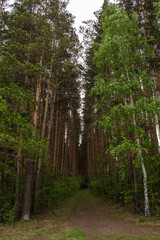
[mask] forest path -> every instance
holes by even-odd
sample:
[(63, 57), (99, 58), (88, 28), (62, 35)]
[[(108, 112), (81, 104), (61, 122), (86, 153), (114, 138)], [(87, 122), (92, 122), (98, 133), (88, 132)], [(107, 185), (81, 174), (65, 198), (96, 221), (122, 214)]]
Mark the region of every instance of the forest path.
[(94, 197), (89, 191), (85, 190), (79, 192), (76, 196), (67, 200), (57, 209), (32, 218), (30, 222), (19, 222), (7, 227), (1, 224), (0, 225), (0, 240), (160, 240), (160, 220), (151, 218), (152, 219), (146, 219), (143, 217), (137, 216), (133, 216), (127, 208), (120, 207), (119, 205), (106, 203), (104, 200)]
[[(132, 215), (130, 211), (125, 208), (119, 206), (114, 204), (106, 204), (102, 199), (96, 198), (91, 194), (87, 191), (82, 191), (79, 195), (74, 203), (74, 205), (71, 210), (69, 215), (68, 220), (71, 225), (77, 229), (82, 230), (89, 235), (85, 238), (86, 240), (91, 239), (91, 240), (102, 239), (135, 239), (133, 240), (140, 239), (138, 240), (145, 239), (143, 240), (152, 239), (160, 239), (160, 230), (159, 226), (160, 222), (156, 224), (153, 224), (153, 220), (147, 222), (147, 219), (137, 217)], [(145, 222), (141, 224), (139, 222)]]

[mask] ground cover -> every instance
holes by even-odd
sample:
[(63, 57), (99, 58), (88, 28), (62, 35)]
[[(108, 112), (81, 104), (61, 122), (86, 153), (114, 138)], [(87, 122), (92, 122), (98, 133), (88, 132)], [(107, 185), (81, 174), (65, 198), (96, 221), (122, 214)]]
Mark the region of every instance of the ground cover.
[(89, 192), (87, 190), (83, 190), (73, 197), (63, 202), (59, 208), (39, 216), (34, 216), (30, 222), (18, 222), (8, 226), (1, 224), (0, 227), (0, 239), (3, 240), (108, 240), (156, 240), (160, 240), (160, 220), (157, 218), (145, 218), (139, 215), (133, 215), (128, 209), (115, 204), (107, 203), (103, 200), (95, 197)]

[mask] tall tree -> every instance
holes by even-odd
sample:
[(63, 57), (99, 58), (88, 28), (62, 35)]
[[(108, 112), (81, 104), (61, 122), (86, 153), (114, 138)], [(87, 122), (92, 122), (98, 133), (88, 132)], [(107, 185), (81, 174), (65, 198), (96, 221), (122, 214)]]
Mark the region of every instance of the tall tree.
[[(95, 152), (92, 158), (95, 166), (95, 175), (98, 171), (101, 176), (104, 176), (104, 184), (109, 184), (112, 188), (111, 192), (115, 191), (111, 198), (121, 200), (123, 204), (131, 198), (132, 186), (135, 194), (135, 199), (137, 199), (137, 181), (141, 181), (138, 169), (141, 165), (141, 173), (143, 177), (144, 201), (145, 216), (150, 216), (149, 201), (149, 193), (156, 190), (149, 184), (151, 176), (147, 174), (151, 171), (147, 161), (152, 162), (152, 169), (154, 169), (153, 158), (157, 159), (157, 152), (154, 150), (157, 148), (158, 140), (153, 143), (150, 133), (150, 129), (154, 128), (155, 132), (158, 132), (156, 125), (150, 125), (150, 121), (155, 122), (159, 107), (159, 100), (154, 93), (156, 88), (155, 83), (156, 79), (151, 70), (152, 66), (151, 61), (155, 45), (153, 44), (152, 35), (144, 34), (144, 28), (139, 20), (139, 16), (133, 12), (132, 5), (132, 1), (125, 1), (125, 6), (129, 14), (123, 9), (114, 4), (107, 4), (104, 8), (101, 19), (100, 17), (102, 35), (99, 42), (95, 37), (93, 46), (94, 54), (94, 62), (99, 73), (93, 83), (92, 94), (95, 105), (92, 120), (96, 121), (99, 127), (99, 132), (92, 136), (95, 139), (98, 135), (101, 140), (98, 145), (96, 138), (94, 142)], [(104, 150), (107, 155), (107, 160), (102, 160), (105, 156), (101, 157), (103, 146), (106, 148)], [(101, 169), (105, 169), (105, 165), (109, 170), (102, 171)], [(102, 127), (104, 130), (104, 136), (101, 132)], [(104, 186), (104, 190), (109, 186)], [(151, 157), (154, 152), (154, 158)], [(87, 151), (90, 151), (88, 146)]]
[[(78, 77), (80, 73), (80, 67), (77, 60), (80, 48), (78, 38), (72, 25), (74, 21), (73, 17), (66, 9), (68, 1), (41, 1), (19, 0), (14, 3), (10, 12), (3, 11), (3, 21), (0, 27), (2, 41), (0, 46), (1, 50), (1, 55), (0, 64), (1, 68), (0, 75), (0, 85), (2, 94), (1, 105), (2, 118), (0, 126), (3, 134), (1, 134), (1, 144), (3, 151), (1, 158), (2, 165), (5, 166), (5, 162), (11, 162), (10, 153), (14, 153), (12, 158), (15, 162), (16, 170), (16, 176), (12, 183), (16, 185), (16, 196), (14, 200), (14, 192), (11, 188), (12, 197), (10, 208), (15, 201), (13, 212), (17, 210), (23, 220), (30, 220), (31, 210), (37, 211), (40, 208), (39, 203), (39, 191), (43, 187), (41, 183), (44, 182), (44, 174), (48, 173), (48, 161), (50, 166), (57, 171), (52, 171), (52, 176), (57, 178), (62, 175), (58, 173), (60, 169), (64, 172), (63, 176), (72, 175), (77, 174), (78, 143), (79, 125), (79, 115), (78, 111), (79, 105), (79, 86)], [(73, 136), (65, 136), (68, 131), (67, 126), (67, 119), (72, 119), (71, 127)], [(71, 162), (72, 167), (64, 169), (61, 163), (66, 157), (67, 163)], [(74, 158), (72, 159), (64, 155), (66, 147), (68, 152), (72, 151)], [(4, 184), (3, 190), (5, 189), (6, 179), (6, 172), (3, 167), (2, 175), (4, 175), (2, 181)], [(66, 138), (75, 139), (75, 142), (69, 142), (67, 147)], [(8, 169), (12, 169), (14, 174), (13, 164), (8, 164)], [(61, 152), (63, 148), (63, 160), (61, 158)], [(9, 117), (5, 124), (3, 119), (7, 119), (8, 115)], [(12, 127), (7, 129), (8, 124)]]

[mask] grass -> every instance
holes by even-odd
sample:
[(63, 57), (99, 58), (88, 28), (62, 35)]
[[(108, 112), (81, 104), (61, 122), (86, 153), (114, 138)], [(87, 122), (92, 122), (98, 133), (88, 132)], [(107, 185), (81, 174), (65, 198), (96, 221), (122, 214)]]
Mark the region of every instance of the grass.
[(84, 240), (85, 236), (85, 234), (81, 231), (74, 228), (70, 227), (64, 223), (59, 223), (56, 227), (55, 223), (51, 220), (44, 224), (40, 221), (36, 221), (36, 224), (31, 223), (19, 223), (14, 226), (15, 227), (11, 226), (4, 230), (1, 226), (2, 231), (0, 237), (1, 240), (27, 240), (31, 239), (36, 240), (40, 239), (47, 240)]
[(122, 235), (112, 234), (110, 235), (108, 235), (107, 238), (109, 240), (109, 239), (112, 240), (158, 240), (160, 239), (156, 237), (155, 238), (153, 234), (146, 234), (146, 236), (144, 237), (130, 237)]
[(32, 221), (27, 222), (23, 222), (21, 221), (8, 226), (4, 225), (5, 224), (0, 224), (0, 240), (55, 240), (84, 240), (85, 236), (85, 234), (81, 231), (71, 227), (69, 227), (66, 219), (68, 212), (69, 208), (70, 210), (74, 205), (75, 201), (79, 200), (79, 209), (82, 209), (82, 205), (80, 200), (84, 199), (83, 198), (83, 194), (79, 192), (76, 196), (65, 201), (58, 209), (51, 212), (50, 213), (46, 212), (46, 214), (35, 217), (30, 220)]
[(125, 206), (123, 207), (118, 204), (113, 203), (111, 202), (107, 202), (103, 199), (105, 198), (98, 198), (91, 194), (86, 192), (87, 195), (88, 193), (88, 199), (90, 199), (93, 204), (94, 205), (100, 210), (113, 218), (131, 222), (136, 224), (138, 226), (154, 227), (155, 226), (160, 227), (160, 217), (145, 217), (139, 214), (134, 214), (133, 215), (131, 206)]
[(86, 190), (81, 191), (75, 196), (65, 201), (58, 209), (51, 212), (45, 212), (47, 213), (33, 218), (30, 222), (18, 222), (8, 226), (0, 224), (0, 240), (63, 240), (124, 240), (160, 240), (160, 238), (154, 236), (154, 230), (149, 234), (145, 234), (145, 237), (130, 237), (123, 235), (116, 235), (116, 234), (97, 236), (90, 234), (86, 235), (83, 231), (74, 228), (69, 225), (67, 220), (68, 212), (76, 206), (76, 211), (82, 212), (87, 210), (83, 203), (83, 199), (87, 198), (94, 207), (100, 211), (113, 218), (127, 221), (132, 221), (137, 225), (141, 227), (146, 226), (146, 227), (150, 226), (152, 227), (156, 226), (160, 226), (160, 220), (156, 218), (146, 218), (139, 215), (132, 215), (127, 208), (124, 208), (118, 205), (110, 203), (107, 203), (103, 200), (95, 197)]
[(160, 221), (159, 217), (140, 217), (138, 220), (139, 225), (148, 226), (152, 226), (150, 227), (155, 226), (160, 227)]
[(68, 240), (72, 239), (73, 240), (73, 239), (80, 240), (84, 240), (85, 236), (86, 236), (82, 231), (68, 227), (65, 229), (66, 230), (62, 232), (62, 237), (61, 235), (58, 239), (57, 237), (57, 240)]

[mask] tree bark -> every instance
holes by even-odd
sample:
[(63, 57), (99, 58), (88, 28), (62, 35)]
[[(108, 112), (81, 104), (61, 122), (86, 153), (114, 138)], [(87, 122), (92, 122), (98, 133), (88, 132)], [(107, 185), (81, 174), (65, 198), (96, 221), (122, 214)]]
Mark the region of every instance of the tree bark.
[[(145, 210), (145, 216), (150, 216), (149, 202), (148, 193), (147, 178), (147, 174), (145, 166), (143, 157), (141, 151), (139, 150), (138, 152), (141, 162), (142, 171), (143, 175), (143, 182), (144, 192), (144, 196), (145, 202), (144, 200)], [(133, 117), (133, 121), (135, 125), (137, 125), (136, 121), (136, 117), (134, 113)], [(129, 74), (127, 69), (126, 67), (126, 72), (127, 78), (130, 82), (129, 75)], [(131, 105), (135, 105), (134, 104), (133, 100), (132, 95), (130, 99)], [(140, 144), (140, 142), (139, 135), (136, 140), (138, 144), (139, 146)], [(143, 88), (143, 86), (141, 87)], [(143, 89), (141, 90), (143, 91)]]
[(57, 159), (56, 158), (57, 154), (57, 150), (58, 138), (58, 125), (59, 115), (59, 111), (57, 108), (56, 113), (56, 119), (55, 130), (55, 134), (54, 149), (54, 155), (53, 162), (54, 168), (56, 165)]
[[(30, 216), (31, 200), (31, 187), (32, 183), (33, 167), (34, 167), (33, 160), (29, 159), (27, 159), (27, 173), (25, 185), (24, 194), (23, 202), (22, 215), (22, 220), (30, 220)], [(42, 75), (41, 72), (39, 78), (37, 81), (36, 89), (35, 102), (34, 111), (32, 119), (32, 123), (35, 129), (36, 127), (37, 129), (38, 111), (39, 107), (37, 103), (39, 103), (40, 99), (40, 91), (41, 85)], [(40, 66), (42, 66), (43, 60), (43, 56), (41, 56), (40, 59)]]
[[(45, 137), (46, 122), (48, 109), (49, 101), (50, 85), (50, 81), (52, 70), (52, 63), (53, 59), (51, 59), (51, 64), (50, 69), (49, 80), (47, 90), (46, 100), (45, 102), (44, 115), (42, 125), (41, 135), (41, 139), (42, 141)], [(38, 210), (37, 209), (37, 198), (39, 190), (40, 180), (40, 174), (42, 162), (42, 159), (40, 158), (39, 157), (38, 162), (36, 177), (35, 190), (35, 195), (34, 200), (35, 202), (34, 207), (34, 211)]]
[(17, 176), (16, 184), (15, 195), (15, 200), (16, 210), (15, 217), (17, 220), (18, 216), (19, 206), (20, 190), (20, 178), (21, 168), (21, 164), (19, 160), (19, 158), (21, 155), (21, 150), (18, 150), (17, 157), (17, 164), (16, 169), (17, 167), (16, 171), (17, 170), (16, 174)]
[(33, 168), (33, 161), (30, 159), (28, 159), (27, 164), (27, 173), (25, 185), (24, 192), (23, 206), (22, 215), (22, 220), (28, 221), (30, 220), (30, 216), (31, 200), (31, 186), (32, 182)]
[(65, 154), (65, 134), (66, 124), (64, 119), (63, 131), (62, 136), (62, 146), (61, 161), (61, 167), (60, 165), (61, 176), (63, 179), (64, 175), (64, 168)]

